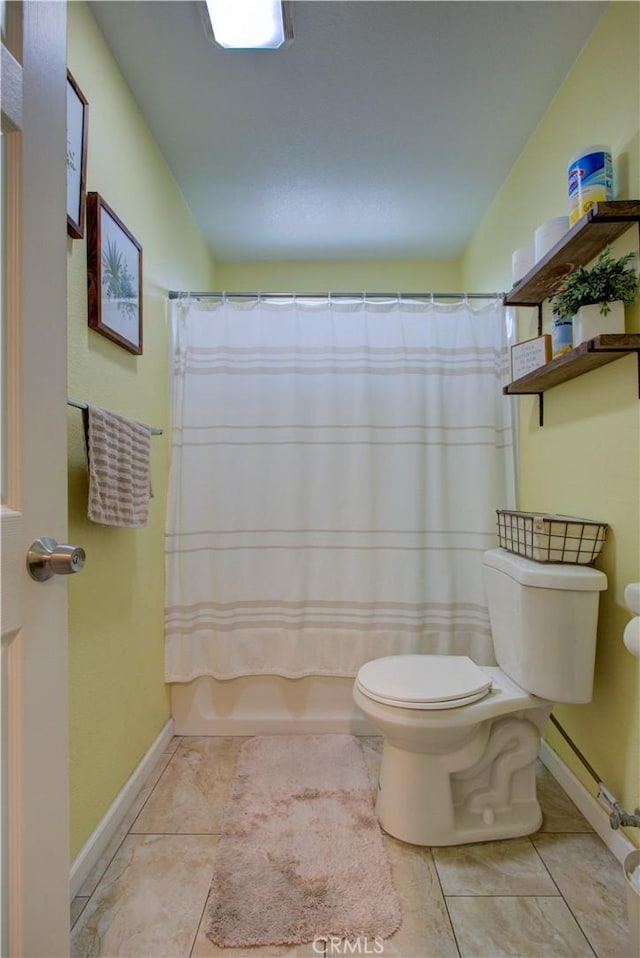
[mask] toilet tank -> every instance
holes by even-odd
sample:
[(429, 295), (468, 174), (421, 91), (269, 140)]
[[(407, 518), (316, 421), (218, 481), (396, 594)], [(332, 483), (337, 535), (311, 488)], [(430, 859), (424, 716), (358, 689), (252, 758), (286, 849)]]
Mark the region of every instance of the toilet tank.
[(607, 587), (607, 578), (602, 572), (586, 566), (561, 564), (541, 564), (498, 548), (487, 552), (483, 556), (484, 577), (495, 656), (501, 669), (523, 689), (553, 702), (584, 703), (592, 699), (599, 593)]

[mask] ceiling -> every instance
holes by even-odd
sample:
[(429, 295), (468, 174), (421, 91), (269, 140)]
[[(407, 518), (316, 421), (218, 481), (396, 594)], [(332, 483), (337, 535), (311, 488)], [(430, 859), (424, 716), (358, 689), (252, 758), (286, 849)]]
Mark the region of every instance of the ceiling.
[(402, 0), (300, 0), (293, 5), (295, 40), (278, 51), (224, 50), (208, 39), (198, 2), (93, 0), (90, 7), (201, 230), (218, 262), (342, 259), (458, 258), (539, 122), (607, 5), (599, 2), (485, 2)]

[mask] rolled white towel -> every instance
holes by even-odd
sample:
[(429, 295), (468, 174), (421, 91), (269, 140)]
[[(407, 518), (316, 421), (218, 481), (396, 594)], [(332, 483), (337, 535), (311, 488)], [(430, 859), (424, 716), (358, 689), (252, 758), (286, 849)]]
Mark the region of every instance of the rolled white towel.
[(636, 615), (640, 615), (640, 582), (638, 583), (630, 583), (626, 586), (624, 595), (626, 607)]
[(624, 630), (623, 639), (625, 645), (629, 652), (636, 657), (640, 657), (640, 616), (636, 616), (628, 623)]

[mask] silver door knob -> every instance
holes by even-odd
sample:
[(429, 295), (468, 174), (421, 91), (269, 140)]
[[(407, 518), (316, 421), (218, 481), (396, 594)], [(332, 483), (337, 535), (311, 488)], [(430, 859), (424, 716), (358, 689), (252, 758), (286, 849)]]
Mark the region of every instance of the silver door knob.
[(37, 581), (46, 581), (54, 575), (66, 575), (78, 573), (82, 570), (86, 556), (84, 549), (80, 547), (66, 544), (60, 545), (53, 539), (44, 537), (35, 541), (31, 546), (27, 554), (27, 566), (30, 576)]

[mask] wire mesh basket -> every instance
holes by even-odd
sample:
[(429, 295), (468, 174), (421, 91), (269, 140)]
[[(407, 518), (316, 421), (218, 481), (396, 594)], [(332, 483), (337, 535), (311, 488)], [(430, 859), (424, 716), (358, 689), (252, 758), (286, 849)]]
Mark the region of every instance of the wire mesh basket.
[(499, 545), (511, 552), (542, 563), (593, 564), (597, 559), (606, 535), (607, 523), (570, 516), (532, 513), (504, 510), (497, 510)]

